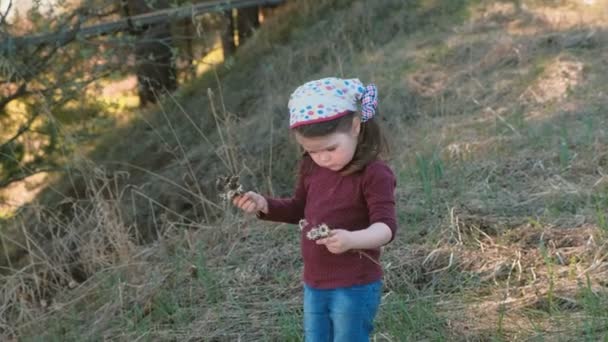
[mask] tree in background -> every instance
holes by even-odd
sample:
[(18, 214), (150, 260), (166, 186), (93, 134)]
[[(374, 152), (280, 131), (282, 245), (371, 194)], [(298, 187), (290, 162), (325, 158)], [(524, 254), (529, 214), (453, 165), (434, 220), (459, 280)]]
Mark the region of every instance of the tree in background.
[(260, 11), (260, 7), (256, 6), (233, 10), (224, 12), (225, 24), (222, 34), (222, 45), (225, 58), (233, 55), (236, 50), (237, 45), (235, 39), (235, 32), (238, 39), (238, 45), (242, 45), (253, 33), (260, 25), (259, 15)]
[(236, 49), (236, 43), (234, 35), (235, 31), (235, 22), (233, 13), (232, 9), (224, 12), (224, 23), (222, 32), (221, 37), (222, 47), (224, 55), (224, 58), (227, 58), (235, 53)]
[[(156, 103), (159, 96), (164, 93), (174, 91), (177, 87), (175, 60), (172, 53), (173, 49), (173, 41), (171, 33), (171, 27), (168, 21), (139, 27), (130, 24), (130, 33), (137, 37), (135, 44), (136, 72), (138, 83), (138, 92), (141, 106), (151, 103)], [(170, 4), (168, 0), (149, 1), (143, 0), (123, 0), (122, 5), (124, 10), (123, 14), (127, 19), (133, 16), (147, 13), (156, 10), (168, 8)]]
[(256, 29), (260, 26), (259, 15), (259, 7), (255, 7), (243, 8), (238, 10), (237, 17), (237, 27), (239, 40), (239, 44), (243, 44), (245, 40), (251, 36)]
[[(176, 89), (179, 83), (177, 66), (180, 61), (181, 79), (188, 79), (194, 72), (193, 60), (208, 53), (213, 47), (223, 24), (222, 14), (209, 13), (142, 26), (128, 20), (134, 16), (171, 7), (187, 5), (187, 0), (62, 0), (51, 9), (43, 9), (37, 1), (27, 13), (15, 15), (11, 22), (6, 20), (6, 13), (0, 14), (0, 188), (37, 173), (63, 169), (73, 149), (88, 143), (103, 129), (102, 122), (109, 127), (113, 119), (98, 96), (90, 96), (100, 92), (100, 80), (121, 79), (133, 73), (137, 75), (140, 104), (156, 103), (159, 97)], [(259, 25), (258, 7), (235, 10), (227, 19), (220, 36), (228, 57), (234, 51), (236, 32), (241, 45)], [(117, 31), (106, 32), (92, 37), (79, 35), (83, 27), (99, 23), (115, 22), (126, 17), (129, 24), (126, 32), (124, 27)]]
[[(97, 112), (77, 107), (86, 102), (84, 89), (90, 84), (106, 76), (120, 64), (112, 66), (110, 61), (102, 56), (114, 54), (113, 49), (102, 41), (94, 39), (86, 42), (79, 41), (78, 33), (82, 24), (104, 20), (116, 14), (116, 8), (105, 4), (99, 5), (100, 1), (86, 0), (82, 5), (64, 1), (52, 10), (43, 10), (37, 2), (25, 15), (17, 14), (12, 22), (6, 21), (6, 12), (1, 15), (0, 30), (2, 41), (0, 58), (0, 188), (34, 174), (60, 169), (61, 161), (78, 139), (68, 142), (63, 134), (59, 134), (63, 123), (70, 124), (77, 116), (86, 119), (88, 115), (97, 115)], [(29, 45), (15, 38), (21, 34), (56, 34), (56, 38), (51, 42)], [(12, 103), (13, 109), (7, 108)]]

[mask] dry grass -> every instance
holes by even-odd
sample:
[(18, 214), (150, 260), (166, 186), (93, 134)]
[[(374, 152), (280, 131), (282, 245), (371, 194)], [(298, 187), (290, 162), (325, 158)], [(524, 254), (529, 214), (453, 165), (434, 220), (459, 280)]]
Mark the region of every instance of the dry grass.
[[(301, 285), (297, 227), (265, 224), (236, 213), (218, 198), (215, 186), (216, 175), (239, 175), (244, 188), (282, 195), (292, 188), (295, 147), (285, 131), (284, 107), (289, 91), (302, 82), (326, 74), (353, 75), (379, 84), (383, 119), (396, 148), (391, 162), (398, 176), (399, 236), (384, 252), (385, 294), (374, 338), (379, 341), (430, 340), (553, 340), (602, 340), (608, 335), (606, 282), (608, 269), (608, 212), (605, 98), (605, 27), (584, 4), (567, 0), (550, 7), (541, 1), (505, 2), (483, 1), (473, 4), (467, 17), (464, 2), (387, 1), (383, 4), (340, 1), (301, 1), (291, 2), (257, 34), (225, 68), (213, 69), (128, 127), (118, 131), (92, 155), (97, 164), (80, 166), (70, 181), (54, 186), (64, 194), (61, 204), (24, 211), (21, 240), (3, 234), (4, 242), (16, 244), (28, 254), (1, 279), (0, 331), (8, 337), (75, 339), (248, 341), (301, 339)], [(129, 148), (115, 142), (125, 136), (131, 137)]]

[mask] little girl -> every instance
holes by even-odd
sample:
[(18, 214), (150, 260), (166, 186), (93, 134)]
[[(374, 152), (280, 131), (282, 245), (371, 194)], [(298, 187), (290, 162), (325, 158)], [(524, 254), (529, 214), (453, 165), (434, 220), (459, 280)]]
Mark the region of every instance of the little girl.
[[(346, 342), (369, 341), (381, 296), (382, 270), (380, 262), (380, 247), (393, 240), (397, 226), (396, 222), (394, 192), (397, 180), (387, 164), (378, 158), (388, 148), (374, 117), (377, 106), (377, 88), (372, 84), (364, 87), (358, 79), (325, 78), (306, 83), (295, 90), (289, 101), (290, 129), (305, 152), (301, 160), (295, 192), (291, 198), (270, 198), (251, 191), (233, 199), (234, 205), (265, 220), (290, 223), (302, 223), (301, 250), (304, 262), (304, 327), (306, 341), (342, 341)], [(307, 238), (307, 233), (315, 227), (324, 223), (331, 229), (328, 236), (315, 241)]]

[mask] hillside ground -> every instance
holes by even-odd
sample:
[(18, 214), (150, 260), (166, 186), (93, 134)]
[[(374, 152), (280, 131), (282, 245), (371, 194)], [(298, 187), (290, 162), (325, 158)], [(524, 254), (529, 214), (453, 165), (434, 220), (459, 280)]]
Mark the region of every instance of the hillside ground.
[(291, 90), (306, 81), (331, 75), (357, 78), (379, 85), (381, 119), (393, 145), (390, 163), (398, 176), (397, 205), (400, 227), (396, 240), (384, 249), (385, 287), (374, 336), (375, 341), (515, 341), (596, 341), (608, 339), (608, 115), (607, 1), (473, 1), (387, 0), (383, 1), (301, 0), (287, 2), (237, 55), (164, 100), (157, 108), (142, 113), (127, 126), (114, 131), (89, 154), (77, 157), (69, 174), (49, 186), (35, 205), (11, 220), (19, 224), (20, 237), (2, 243), (19, 245), (30, 253), (2, 277), (0, 331), (8, 337), (30, 340), (126, 340), (293, 341), (302, 339), (300, 261), (297, 226), (264, 223), (240, 213), (218, 199), (213, 186), (217, 175), (239, 174), (247, 188), (279, 196), (290, 194), (299, 150), (287, 131), (286, 103)]

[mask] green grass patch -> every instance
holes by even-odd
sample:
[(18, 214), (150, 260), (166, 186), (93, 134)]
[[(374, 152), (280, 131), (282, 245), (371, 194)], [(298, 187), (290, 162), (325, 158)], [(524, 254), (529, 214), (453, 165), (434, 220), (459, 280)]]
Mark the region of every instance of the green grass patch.
[(395, 294), (388, 297), (385, 303), (381, 306), (376, 326), (375, 332), (385, 334), (395, 341), (417, 341), (421, 340), (434, 341), (444, 341), (448, 337), (446, 333), (446, 323), (445, 319), (439, 316), (435, 309), (435, 303), (421, 295), (419, 298), (412, 298), (402, 295)]
[(278, 302), (279, 310), (278, 322), (280, 337), (281, 341), (303, 341), (304, 338), (303, 333), (303, 314), (301, 309), (291, 309), (287, 308), (284, 304)]

